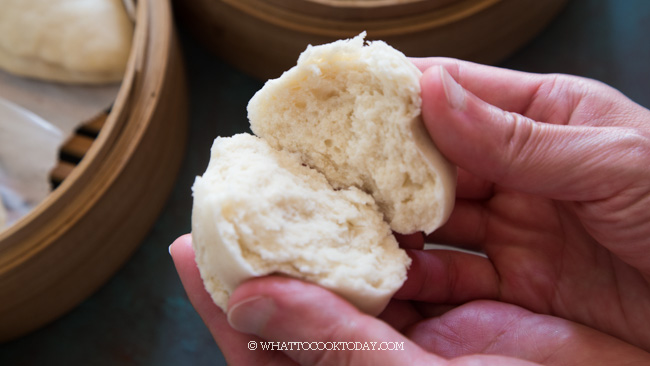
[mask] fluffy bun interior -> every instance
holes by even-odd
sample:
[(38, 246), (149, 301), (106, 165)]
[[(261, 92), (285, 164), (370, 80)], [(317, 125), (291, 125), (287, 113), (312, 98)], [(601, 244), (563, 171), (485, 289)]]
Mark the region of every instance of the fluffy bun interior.
[(378, 314), (403, 282), (410, 259), (399, 247), (388, 226), (379, 212), (371, 196), (354, 187), (335, 190), (320, 172), (303, 165), (298, 155), (273, 149), (264, 141), (247, 133), (227, 138), (217, 138), (212, 148), (210, 163), (204, 175), (197, 178), (193, 187), (194, 201), (192, 224), (193, 242), (197, 263), (206, 286), (217, 305), (225, 309), (231, 292), (246, 279), (274, 273), (284, 274), (318, 284), (337, 293), (367, 313)]
[(410, 233), (418, 231), (432, 232), (448, 218), (453, 202), (456, 171), (438, 151), (423, 127), (420, 117), (421, 105), (419, 80), (421, 73), (403, 54), (381, 41), (364, 43), (363, 34), (356, 38), (308, 48), (300, 57), (297, 65), (277, 79), (269, 81), (249, 102), (248, 113), (253, 132), (267, 141), (272, 147), (298, 153), (303, 163), (323, 173), (335, 189), (356, 187), (372, 195), (391, 228), (399, 233)]

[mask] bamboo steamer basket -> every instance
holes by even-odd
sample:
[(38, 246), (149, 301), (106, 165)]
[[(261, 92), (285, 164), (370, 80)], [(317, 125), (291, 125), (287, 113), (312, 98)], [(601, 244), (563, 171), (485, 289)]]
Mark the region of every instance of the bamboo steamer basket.
[(52, 174), (59, 186), (33, 211), (0, 234), (0, 342), (21, 336), (57, 318), (77, 305), (108, 280), (136, 249), (158, 216), (173, 185), (183, 157), (186, 133), (187, 107), (185, 84), (180, 51), (175, 37), (170, 2), (157, 0), (140, 0), (137, 7), (133, 46), (123, 82), (110, 112), (79, 129), (96, 132), (96, 138), (88, 138), (88, 134), (72, 137), (62, 153), (84, 156), (77, 165), (62, 161)]
[(198, 37), (221, 57), (249, 74), (262, 79), (276, 77), (295, 64), (299, 54), (309, 44), (320, 44), (354, 36), (366, 30), (370, 39), (381, 39), (412, 57), (445, 56), (492, 64), (503, 60), (541, 31), (563, 7), (568, 0), (312, 0), (200, 0), (186, 1), (180, 0), (175, 2), (180, 18)]

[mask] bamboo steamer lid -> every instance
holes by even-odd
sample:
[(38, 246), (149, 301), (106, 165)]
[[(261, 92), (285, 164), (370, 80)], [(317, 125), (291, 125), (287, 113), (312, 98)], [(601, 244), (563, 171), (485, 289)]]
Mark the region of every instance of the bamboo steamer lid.
[(221, 57), (246, 72), (261, 79), (275, 78), (295, 64), (298, 56), (308, 44), (320, 44), (354, 36), (366, 30), (370, 39), (381, 39), (411, 57), (442, 56), (452, 57), (484, 63), (496, 63), (506, 58), (542, 30), (564, 6), (568, 0), (316, 0), (195, 0), (175, 2), (180, 18), (193, 33)]
[(0, 342), (21, 336), (55, 319), (73, 308), (106, 282), (136, 249), (158, 216), (172, 187), (183, 157), (187, 122), (186, 90), (180, 51), (175, 37), (170, 2), (156, 0), (139, 0), (137, 10), (134, 40), (129, 61), (123, 82), (111, 111), (81, 128), (96, 132), (96, 139), (74, 136), (63, 149), (68, 154), (80, 154), (84, 157), (76, 166), (63, 162), (52, 173), (54, 180), (61, 183), (41, 204), (15, 224), (0, 233)]

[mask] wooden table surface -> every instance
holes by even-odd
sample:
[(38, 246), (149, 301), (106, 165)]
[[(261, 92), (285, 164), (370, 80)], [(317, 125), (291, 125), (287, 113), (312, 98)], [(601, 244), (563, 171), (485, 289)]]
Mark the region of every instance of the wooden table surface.
[[(262, 82), (247, 76), (213, 56), (183, 31), (181, 24), (181, 32), (191, 93), (190, 138), (184, 166), (164, 211), (138, 251), (110, 282), (66, 316), (23, 338), (0, 345), (0, 365), (160, 365), (225, 365), (223, 357), (185, 295), (168, 253), (168, 246), (177, 236), (190, 231), (191, 194), (190, 188), (195, 176), (203, 172), (207, 164), (212, 140), (219, 135), (225, 136), (247, 131), (246, 104), (253, 94), (262, 86)], [(650, 108), (650, 0), (571, 0), (568, 6), (542, 34), (500, 66), (540, 73), (567, 73), (593, 78), (614, 86), (639, 104)]]

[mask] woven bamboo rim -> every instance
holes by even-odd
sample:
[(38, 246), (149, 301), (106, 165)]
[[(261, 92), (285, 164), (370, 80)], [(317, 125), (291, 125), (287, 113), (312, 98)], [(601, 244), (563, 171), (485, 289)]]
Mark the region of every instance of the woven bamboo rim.
[(53, 179), (59, 174), (61, 183), (41, 204), (19, 221), (0, 234), (0, 342), (15, 338), (48, 323), (76, 306), (110, 278), (135, 250), (159, 214), (171, 189), (183, 156), (186, 131), (186, 97), (182, 63), (175, 36), (169, 1), (139, 0), (133, 46), (123, 82), (111, 111), (101, 123), (101, 129), (95, 139), (81, 144), (83, 159), (75, 166), (64, 167), (65, 171), (53, 172)]

